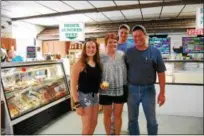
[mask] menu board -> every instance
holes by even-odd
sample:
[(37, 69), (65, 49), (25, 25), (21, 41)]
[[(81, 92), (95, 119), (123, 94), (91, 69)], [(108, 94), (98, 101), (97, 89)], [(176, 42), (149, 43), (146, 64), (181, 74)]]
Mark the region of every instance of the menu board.
[(161, 53), (162, 54), (169, 54), (170, 52), (170, 38), (166, 38), (152, 37), (153, 38), (149, 38), (149, 45), (152, 46), (153, 46), (158, 49)]
[(36, 47), (34, 46), (28, 46), (27, 49), (27, 58), (36, 58)]
[(184, 37), (182, 38), (183, 52), (186, 53), (203, 53), (204, 51), (204, 37)]

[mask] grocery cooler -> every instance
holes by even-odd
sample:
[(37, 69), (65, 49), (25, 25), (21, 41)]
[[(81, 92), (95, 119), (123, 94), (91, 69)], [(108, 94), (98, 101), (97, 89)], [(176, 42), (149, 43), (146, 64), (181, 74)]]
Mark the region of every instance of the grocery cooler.
[(5, 102), (6, 122), (5, 120), (6, 127), (5, 134), (20, 134), (18, 135), (27, 134), (33, 134), (41, 128), (46, 125), (51, 121), (70, 111), (71, 111), (70, 96), (69, 86), (68, 81), (62, 61), (38, 61), (34, 62), (8, 63), (1, 63), (1, 87), (3, 98)]

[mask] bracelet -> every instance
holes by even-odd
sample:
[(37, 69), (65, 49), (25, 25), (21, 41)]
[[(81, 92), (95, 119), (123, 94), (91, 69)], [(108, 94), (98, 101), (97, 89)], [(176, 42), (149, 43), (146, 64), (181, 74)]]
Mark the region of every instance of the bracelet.
[(75, 106), (75, 108), (77, 108), (81, 107), (80, 103), (79, 105)]
[(74, 103), (74, 107), (77, 108), (81, 107), (80, 103), (78, 101)]
[(74, 102), (74, 105), (76, 105), (80, 104), (78, 100), (77, 102)]

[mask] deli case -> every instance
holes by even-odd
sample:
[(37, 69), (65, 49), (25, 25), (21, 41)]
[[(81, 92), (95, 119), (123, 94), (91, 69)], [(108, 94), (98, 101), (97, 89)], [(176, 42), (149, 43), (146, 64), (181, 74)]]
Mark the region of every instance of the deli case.
[(67, 112), (71, 111), (70, 98), (69, 86), (68, 82), (63, 65), (62, 61), (38, 61), (34, 62), (8, 63), (1, 63), (1, 93), (5, 102), (6, 120), (6, 127), (5, 134), (33, 134), (42, 127), (46, 125), (51, 121)]

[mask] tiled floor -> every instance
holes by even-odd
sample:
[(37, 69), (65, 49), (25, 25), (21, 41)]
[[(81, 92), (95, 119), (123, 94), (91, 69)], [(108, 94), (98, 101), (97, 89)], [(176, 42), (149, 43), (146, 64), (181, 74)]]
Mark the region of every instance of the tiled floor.
[[(186, 135), (187, 134), (198, 134), (202, 135), (203, 133), (203, 118), (190, 117), (178, 116), (158, 115), (157, 114), (157, 118), (159, 125), (159, 129), (158, 133), (161, 134), (178, 134), (178, 135), (182, 134)], [(81, 121), (79, 116), (74, 112), (70, 112), (49, 124), (49, 126), (47, 126), (35, 134), (81, 134)], [(105, 132), (103, 124), (103, 115), (101, 112), (99, 115), (98, 124), (94, 134), (105, 134)], [(140, 128), (141, 135), (142, 134), (147, 134), (146, 129), (146, 121), (143, 112), (141, 112), (139, 116)], [(128, 122), (127, 117), (127, 113), (125, 110), (123, 113), (123, 117), (122, 134), (127, 134), (126, 129), (127, 131), (127, 124)]]

